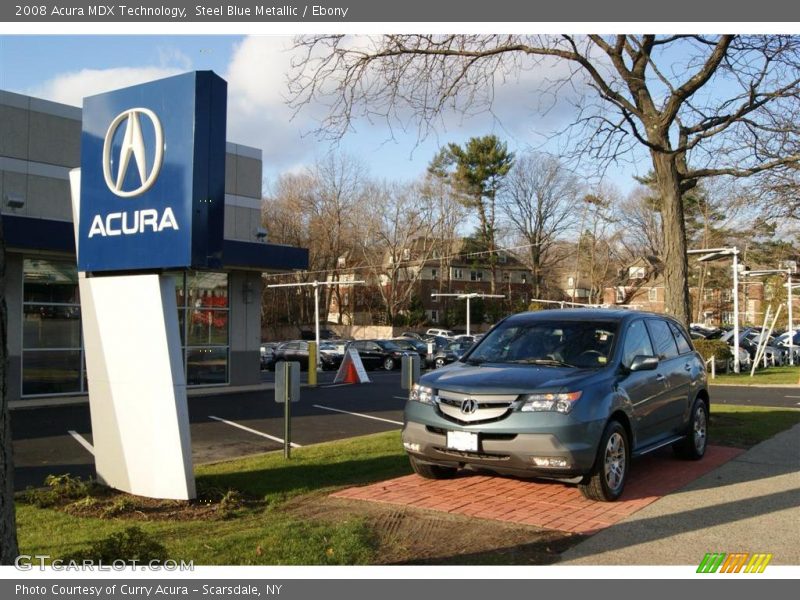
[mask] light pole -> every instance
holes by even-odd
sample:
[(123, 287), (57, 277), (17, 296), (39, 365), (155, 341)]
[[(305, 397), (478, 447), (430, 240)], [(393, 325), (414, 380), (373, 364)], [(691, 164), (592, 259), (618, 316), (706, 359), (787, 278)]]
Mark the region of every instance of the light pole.
[(739, 348), (739, 314), (738, 291), (739, 286), (738, 281), (739, 270), (738, 255), (739, 251), (737, 247), (728, 247), (726, 248), (696, 249), (688, 250), (686, 254), (704, 254), (698, 260), (702, 262), (716, 261), (731, 256), (732, 260), (733, 282), (733, 311), (734, 315), (733, 326), (734, 354), (734, 373), (740, 373)]
[(470, 301), (474, 298), (505, 298), (505, 295), (498, 295), (479, 293), (467, 293), (463, 294), (449, 293), (432, 293), (430, 297), (453, 297), (466, 300), (466, 335), (470, 335), (470, 323), (471, 319), (470, 314)]
[(786, 267), (778, 269), (765, 269), (749, 271), (745, 275), (750, 277), (765, 276), (773, 274), (787, 274), (787, 311), (789, 338), (789, 361), (790, 366), (794, 366), (793, 357), (793, 339), (794, 335), (793, 324), (793, 296), (792, 292), (793, 286), (792, 279), (792, 275), (794, 268), (793, 264)]
[(320, 362), (319, 345), (320, 341), (319, 322), (319, 290), (320, 286), (330, 286), (337, 285), (341, 286), (359, 284), (365, 284), (364, 280), (344, 281), (330, 281), (320, 282), (315, 280), (311, 282), (296, 283), (276, 284), (267, 285), (266, 288), (298, 287), (311, 286), (314, 290), (315, 320), (315, 338), (317, 346), (316, 367), (319, 372), (320, 368)]

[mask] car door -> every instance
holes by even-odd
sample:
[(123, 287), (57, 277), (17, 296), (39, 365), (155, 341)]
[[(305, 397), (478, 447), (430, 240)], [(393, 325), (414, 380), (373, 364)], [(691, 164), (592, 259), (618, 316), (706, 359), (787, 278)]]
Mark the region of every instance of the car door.
[(705, 365), (696, 355), (685, 333), (678, 324), (668, 321), (669, 326), (675, 339), (678, 349), (679, 357), (677, 361), (677, 368), (671, 374), (671, 402), (667, 417), (674, 433), (679, 433), (685, 429), (684, 425), (688, 418), (697, 385), (702, 377), (701, 372), (705, 369)]
[(650, 336), (643, 318), (630, 323), (625, 331), (621, 363), (623, 367), (623, 373), (617, 385), (618, 389), (629, 401), (633, 412), (634, 448), (643, 447), (654, 441), (656, 434), (654, 426), (656, 411), (668, 390), (665, 378), (657, 370), (628, 371), (629, 367), (637, 356), (656, 356)]
[(665, 319), (655, 318), (647, 318), (646, 322), (656, 354), (659, 358), (659, 365), (657, 371), (657, 377), (662, 378), (666, 385), (667, 389), (654, 408), (649, 425), (654, 442), (675, 433), (683, 413), (681, 398), (683, 384), (686, 382), (684, 366), (685, 358), (681, 358), (676, 341), (669, 323)]

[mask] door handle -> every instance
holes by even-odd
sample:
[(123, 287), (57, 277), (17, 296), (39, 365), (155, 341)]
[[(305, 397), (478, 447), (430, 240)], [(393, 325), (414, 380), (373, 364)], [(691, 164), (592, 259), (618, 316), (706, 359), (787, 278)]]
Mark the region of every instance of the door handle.
[(684, 368), (685, 368), (686, 371), (691, 371), (691, 367), (692, 368), (690, 363), (686, 363)]

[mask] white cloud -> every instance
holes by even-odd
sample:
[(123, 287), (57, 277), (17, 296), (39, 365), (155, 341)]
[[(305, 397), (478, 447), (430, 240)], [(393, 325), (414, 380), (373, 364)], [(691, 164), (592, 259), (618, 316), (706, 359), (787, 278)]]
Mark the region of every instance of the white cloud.
[(261, 148), (266, 172), (277, 172), (292, 168), (305, 161), (314, 146), (314, 140), (303, 137), (303, 132), (308, 129), (309, 121), (305, 114), (293, 120), (293, 111), (286, 105), (287, 89), (287, 77), (292, 55), (290, 37), (255, 36), (246, 38), (236, 46), (227, 71), (223, 76), (228, 82), (228, 111), (227, 136), (230, 141)]
[(32, 89), (28, 93), (33, 96), (53, 101), (76, 106), (82, 106), (83, 98), (89, 96), (120, 88), (175, 75), (185, 71), (187, 69), (176, 67), (120, 67), (107, 69), (83, 69), (79, 71), (62, 74)]

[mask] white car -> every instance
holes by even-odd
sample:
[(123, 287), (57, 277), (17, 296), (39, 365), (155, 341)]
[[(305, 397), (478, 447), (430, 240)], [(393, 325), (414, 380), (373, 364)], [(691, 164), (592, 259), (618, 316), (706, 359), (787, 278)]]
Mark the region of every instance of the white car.
[(443, 337), (450, 338), (454, 337), (455, 333), (451, 330), (443, 329), (431, 328), (426, 331), (426, 335)]

